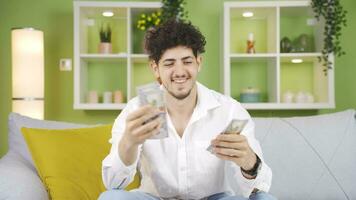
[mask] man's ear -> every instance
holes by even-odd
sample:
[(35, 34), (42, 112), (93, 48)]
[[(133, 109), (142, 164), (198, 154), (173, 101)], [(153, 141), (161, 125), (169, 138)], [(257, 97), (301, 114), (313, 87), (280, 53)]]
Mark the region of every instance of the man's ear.
[(160, 82), (161, 85), (160, 77), (159, 73), (159, 69), (158, 65), (154, 60), (150, 60), (149, 63), (151, 70), (152, 70), (157, 81)]
[(154, 60), (150, 60), (149, 63), (151, 69), (154, 73), (156, 77), (156, 73), (158, 72), (158, 66)]
[(197, 56), (198, 72), (200, 72), (202, 64), (202, 56), (200, 55)]

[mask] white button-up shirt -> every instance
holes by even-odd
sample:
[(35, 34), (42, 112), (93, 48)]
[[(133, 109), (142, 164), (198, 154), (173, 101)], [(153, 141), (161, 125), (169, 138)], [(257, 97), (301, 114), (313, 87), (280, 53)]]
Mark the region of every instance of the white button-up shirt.
[[(170, 118), (167, 112), (167, 122), (169, 137), (162, 139), (150, 139), (145, 141), (139, 148), (137, 159), (132, 165), (126, 166), (121, 160), (118, 153), (118, 145), (125, 129), (125, 122), (127, 115), (139, 107), (139, 103), (137, 97), (129, 101), (127, 105), (115, 121), (112, 131), (112, 137), (110, 141), (112, 145), (110, 153), (102, 162), (102, 171), (103, 181), (107, 189), (122, 189), (132, 181), (137, 169), (139, 169), (142, 175), (141, 184), (137, 190), (148, 193), (158, 197), (170, 199), (201, 199), (214, 194), (227, 191), (248, 197), (254, 188), (268, 192), (271, 184), (272, 174), (271, 170), (264, 161), (259, 143), (255, 138), (254, 133), (254, 124), (248, 112), (242, 107), (240, 103), (233, 99), (211, 90), (197, 82), (197, 92), (198, 94), (197, 103), (190, 120), (185, 128), (182, 138), (178, 135)], [(250, 146), (263, 162), (255, 179), (246, 179), (242, 174), (239, 166), (232, 162), (222, 160), (206, 150), (212, 140), (226, 128), (232, 119), (248, 119), (248, 122), (241, 134), (246, 136)]]

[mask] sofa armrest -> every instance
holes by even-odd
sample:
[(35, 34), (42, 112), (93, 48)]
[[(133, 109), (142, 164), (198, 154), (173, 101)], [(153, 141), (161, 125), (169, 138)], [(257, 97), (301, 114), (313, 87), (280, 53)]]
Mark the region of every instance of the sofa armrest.
[(15, 200), (24, 200), (29, 199), (44, 200), (48, 200), (48, 195), (43, 184), (38, 176), (19, 155), (11, 151), (10, 150), (7, 154), (0, 159), (0, 199)]

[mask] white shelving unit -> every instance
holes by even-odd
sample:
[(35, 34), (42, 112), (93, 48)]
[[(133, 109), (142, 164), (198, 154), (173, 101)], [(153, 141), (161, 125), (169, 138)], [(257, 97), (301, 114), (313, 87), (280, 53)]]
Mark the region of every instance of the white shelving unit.
[[(134, 96), (136, 86), (155, 80), (151, 73), (144, 74), (149, 71), (147, 61), (147, 55), (134, 51), (134, 36), (137, 16), (144, 12), (149, 12), (157, 10), (162, 6), (160, 2), (116, 2), (94, 1), (74, 1), (74, 109), (93, 110), (121, 110), (126, 106), (126, 102)], [(106, 104), (102, 103), (91, 104), (87, 102), (87, 95), (90, 90), (96, 90), (101, 97), (102, 91), (108, 91), (121, 90), (124, 95), (124, 102), (119, 104), (111, 103)], [(106, 23), (111, 25), (112, 31), (112, 40), (113, 52), (110, 54), (99, 54), (96, 47), (99, 43), (99, 29), (101, 25)], [(102, 16), (102, 12), (109, 10), (113, 12), (114, 16), (110, 18)]]
[[(223, 35), (223, 51), (222, 88), (224, 94), (231, 96), (239, 101), (241, 90), (248, 87), (258, 88), (261, 92), (261, 102), (251, 103), (241, 103), (247, 109), (256, 109), (260, 110), (275, 109), (316, 109), (335, 108), (334, 95), (334, 65), (332, 70), (328, 70), (326, 75), (324, 74), (322, 63), (318, 62), (318, 57), (321, 56), (323, 22), (319, 22), (315, 19), (308, 0), (299, 0), (297, 1), (263, 1), (229, 2), (224, 2)], [(308, 44), (310, 48), (303, 51), (294, 49), (294, 52), (285, 53), (280, 50), (280, 42), (283, 37), (287, 37), (291, 39), (298, 37), (304, 31), (309, 37)], [(301, 91), (311, 93), (314, 97), (315, 101), (312, 103), (284, 103), (283, 99), (283, 95), (286, 91), (290, 91), (296, 94)], [(245, 53), (247, 40), (249, 33), (253, 33), (255, 37), (255, 44), (256, 54), (251, 54)], [(303, 63), (297, 64), (291, 63), (291, 60), (296, 58), (302, 59)], [(253, 17), (243, 17), (244, 12), (253, 12)], [(334, 63), (332, 54), (329, 60)], [(295, 47), (295, 42), (291, 42)]]

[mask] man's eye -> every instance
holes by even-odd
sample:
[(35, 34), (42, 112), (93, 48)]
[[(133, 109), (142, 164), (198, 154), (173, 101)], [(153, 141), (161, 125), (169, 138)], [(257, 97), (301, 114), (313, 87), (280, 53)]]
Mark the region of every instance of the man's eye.
[(193, 63), (191, 61), (187, 61), (183, 63), (186, 64), (188, 65)]
[(171, 67), (169, 66), (173, 66), (173, 63), (165, 63), (164, 66)]

